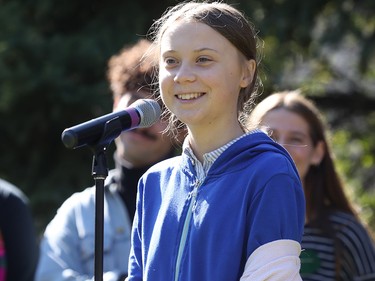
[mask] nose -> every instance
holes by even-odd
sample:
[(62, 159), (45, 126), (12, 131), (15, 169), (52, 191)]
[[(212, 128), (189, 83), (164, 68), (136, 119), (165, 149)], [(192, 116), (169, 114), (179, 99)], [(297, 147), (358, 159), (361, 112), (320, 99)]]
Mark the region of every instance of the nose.
[(194, 72), (193, 67), (186, 62), (182, 62), (177, 70), (176, 74), (174, 78), (174, 82), (182, 84), (181, 83), (191, 82), (195, 80), (196, 78), (196, 76)]

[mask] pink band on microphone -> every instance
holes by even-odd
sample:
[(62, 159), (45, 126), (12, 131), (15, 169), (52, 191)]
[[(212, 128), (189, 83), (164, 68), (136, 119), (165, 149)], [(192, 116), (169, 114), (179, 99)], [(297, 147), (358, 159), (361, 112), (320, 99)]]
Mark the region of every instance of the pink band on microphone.
[(131, 118), (131, 128), (137, 127), (140, 123), (140, 118), (139, 114), (136, 109), (130, 107), (130, 108), (127, 109), (127, 111), (129, 114)]

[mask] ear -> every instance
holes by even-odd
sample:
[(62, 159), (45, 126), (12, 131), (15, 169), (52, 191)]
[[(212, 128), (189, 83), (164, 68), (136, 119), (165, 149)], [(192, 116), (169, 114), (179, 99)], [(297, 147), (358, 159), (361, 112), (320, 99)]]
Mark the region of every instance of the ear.
[(252, 59), (245, 61), (245, 63), (243, 69), (243, 74), (240, 82), (240, 86), (241, 88), (245, 88), (249, 85), (250, 85), (253, 80), (254, 74), (257, 66), (256, 65), (256, 61)]
[(319, 141), (315, 147), (313, 153), (311, 160), (311, 164), (317, 166), (320, 164), (323, 158), (325, 153), (326, 153), (323, 141)]

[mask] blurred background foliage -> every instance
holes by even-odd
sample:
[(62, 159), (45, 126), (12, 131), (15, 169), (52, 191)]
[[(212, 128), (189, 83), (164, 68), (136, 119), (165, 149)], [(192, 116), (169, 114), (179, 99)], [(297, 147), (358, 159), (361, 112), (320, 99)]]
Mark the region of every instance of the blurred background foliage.
[[(176, 4), (175, 0), (102, 1), (92, 0), (59, 1), (53, 0), (0, 0), (0, 153), (0, 176), (21, 188), (30, 199), (38, 232), (41, 233), (62, 202), (74, 192), (94, 184), (91, 174), (92, 154), (88, 149), (67, 150), (61, 142), (61, 133), (66, 128), (110, 112), (112, 108), (112, 100), (106, 77), (107, 60), (124, 46), (144, 36), (154, 19), (158, 18), (168, 6)], [(347, 184), (347, 192), (358, 205), (362, 218), (375, 230), (375, 11), (375, 2), (371, 0), (319, 0), (311, 1), (289, 0), (238, 0), (228, 2), (243, 10), (255, 24), (261, 38), (262, 62), (261, 75), (264, 87), (260, 100), (273, 91), (300, 88), (321, 107), (332, 130), (330, 136), (339, 170)], [(109, 168), (113, 167), (112, 156), (114, 148), (111, 144), (108, 153)]]

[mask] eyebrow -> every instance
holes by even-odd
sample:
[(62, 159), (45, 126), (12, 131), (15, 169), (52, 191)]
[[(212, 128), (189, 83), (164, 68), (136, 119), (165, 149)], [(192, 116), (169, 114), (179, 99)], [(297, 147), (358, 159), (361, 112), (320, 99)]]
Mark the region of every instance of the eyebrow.
[[(218, 51), (214, 49), (205, 47), (198, 49), (192, 51), (195, 53), (199, 53), (205, 51), (211, 51), (217, 53), (218, 53)], [(166, 50), (166, 51), (162, 53), (177, 53), (177, 51), (175, 50)]]
[(198, 49), (193, 51), (195, 52), (199, 53), (197, 52), (208, 51), (212, 51), (216, 53), (217, 53), (219, 52), (215, 49), (205, 47), (203, 48)]
[(298, 131), (291, 131), (289, 132), (295, 135), (307, 136), (309, 135), (304, 132)]
[[(309, 137), (309, 135), (304, 132), (293, 130), (289, 131), (288, 130), (288, 134), (291, 134), (300, 136)], [(280, 131), (276, 129), (271, 127), (268, 127), (270, 131), (277, 133)]]

